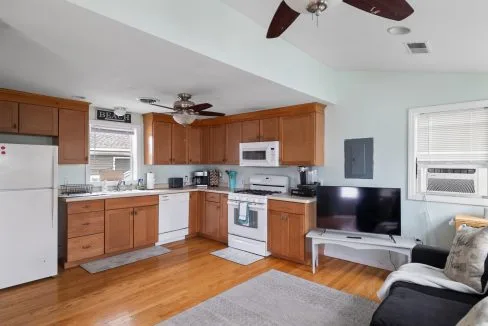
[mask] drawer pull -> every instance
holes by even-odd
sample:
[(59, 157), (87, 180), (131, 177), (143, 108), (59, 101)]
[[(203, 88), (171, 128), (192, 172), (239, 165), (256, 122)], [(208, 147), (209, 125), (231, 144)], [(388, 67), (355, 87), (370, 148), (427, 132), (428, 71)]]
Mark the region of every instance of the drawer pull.
[(88, 222), (86, 222), (81, 224), (84, 226), (87, 226), (91, 224)]
[(91, 248), (91, 245), (86, 245), (82, 246), (82, 249), (87, 249)]
[(83, 207), (84, 209), (88, 209), (89, 207), (89, 205), (84, 205)]

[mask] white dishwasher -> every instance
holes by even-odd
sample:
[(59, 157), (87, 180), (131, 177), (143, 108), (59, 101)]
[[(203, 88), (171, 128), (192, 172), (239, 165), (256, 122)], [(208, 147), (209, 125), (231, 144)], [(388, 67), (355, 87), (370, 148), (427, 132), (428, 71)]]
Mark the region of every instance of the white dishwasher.
[(189, 219), (189, 192), (181, 193), (162, 195), (159, 196), (159, 236), (157, 245), (163, 244), (176, 241), (183, 240), (188, 233)]

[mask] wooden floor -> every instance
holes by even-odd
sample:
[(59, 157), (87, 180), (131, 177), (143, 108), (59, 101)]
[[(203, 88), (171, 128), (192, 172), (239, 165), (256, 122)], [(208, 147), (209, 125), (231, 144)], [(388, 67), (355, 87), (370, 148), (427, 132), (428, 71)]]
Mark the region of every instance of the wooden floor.
[(92, 325), (96, 324), (111, 325), (151, 325), (168, 318), (247, 280), (271, 269), (275, 269), (352, 294), (356, 294), (376, 301), (376, 293), (389, 272), (379, 269), (330, 258), (322, 258), (318, 274), (312, 275), (310, 267), (297, 264), (274, 258), (268, 258), (248, 266), (241, 266), (210, 255), (210, 252), (226, 247), (225, 245), (205, 239), (197, 238), (166, 246), (173, 251), (168, 254), (97, 274), (92, 275), (80, 268), (76, 268), (66, 271), (61, 270), (58, 277), (35, 282), (6, 290), (0, 290), (0, 325)]

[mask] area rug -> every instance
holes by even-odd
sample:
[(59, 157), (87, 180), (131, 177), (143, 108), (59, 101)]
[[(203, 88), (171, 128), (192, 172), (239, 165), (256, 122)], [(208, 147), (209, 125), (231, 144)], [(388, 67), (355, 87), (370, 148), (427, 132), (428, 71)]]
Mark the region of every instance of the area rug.
[(80, 265), (85, 270), (92, 274), (104, 271), (126, 265), (149, 258), (165, 254), (170, 252), (171, 250), (161, 246), (152, 247), (129, 252), (118, 255), (97, 260), (87, 263)]
[(224, 249), (212, 252), (211, 254), (220, 258), (228, 260), (241, 265), (249, 265), (264, 258), (264, 257), (257, 255), (244, 251), (229, 247)]
[(235, 287), (188, 310), (158, 325), (299, 325), (339, 325), (344, 326), (369, 325), (372, 316), (378, 304), (372, 301), (345, 293), (275, 270), (271, 270)]

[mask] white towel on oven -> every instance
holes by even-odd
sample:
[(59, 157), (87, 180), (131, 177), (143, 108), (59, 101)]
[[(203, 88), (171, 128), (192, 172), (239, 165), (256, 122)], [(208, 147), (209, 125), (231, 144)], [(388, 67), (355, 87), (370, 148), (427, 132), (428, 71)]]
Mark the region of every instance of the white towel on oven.
[(248, 220), (248, 208), (249, 210), (248, 203), (246, 202), (240, 202), (239, 205), (239, 219), (240, 221), (244, 221)]

